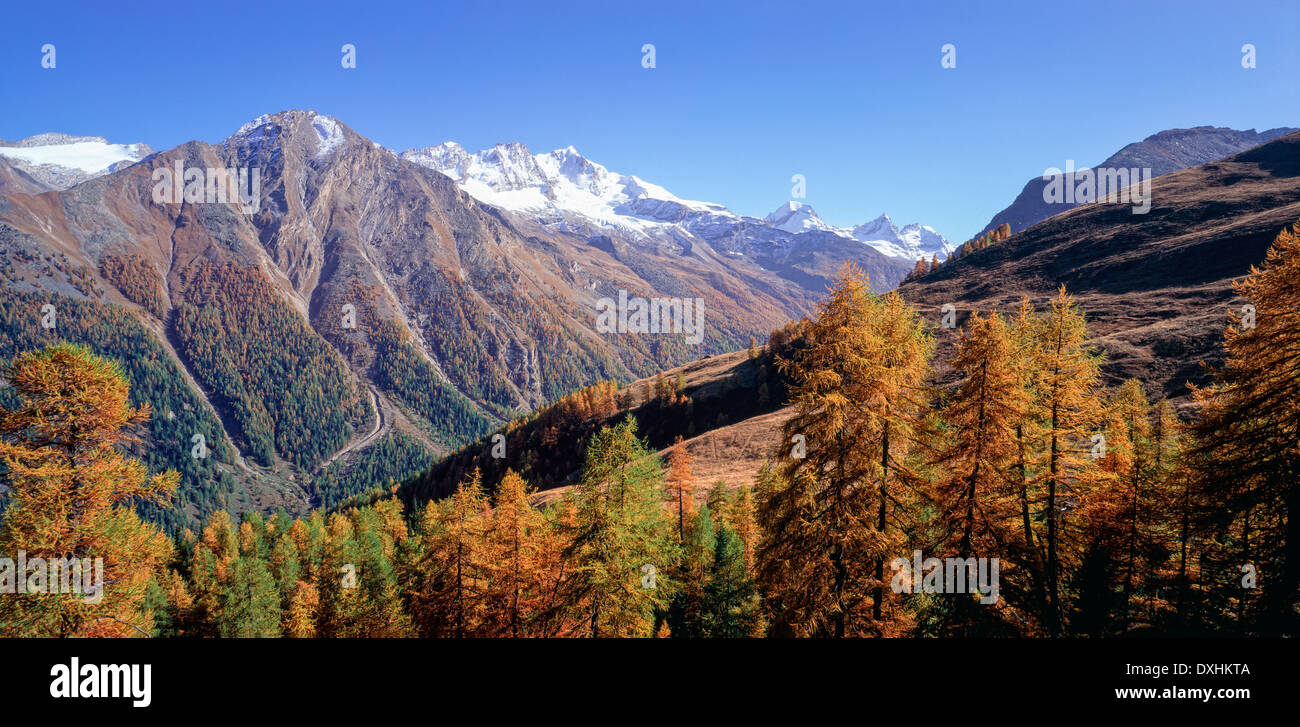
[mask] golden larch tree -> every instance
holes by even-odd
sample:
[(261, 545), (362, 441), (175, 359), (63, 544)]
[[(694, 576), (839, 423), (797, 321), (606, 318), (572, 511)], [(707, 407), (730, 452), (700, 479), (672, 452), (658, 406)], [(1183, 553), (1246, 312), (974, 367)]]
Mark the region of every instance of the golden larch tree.
[(668, 453), (668, 472), (665, 483), (668, 500), (668, 506), (678, 534), (678, 542), (684, 542), (687, 522), (694, 511), (694, 492), (695, 484), (692, 468), (691, 456), (679, 435)]
[[(175, 491), (179, 476), (172, 471), (150, 476), (143, 463), (123, 455), (122, 447), (133, 440), (130, 430), (143, 424), (152, 413), (148, 404), (131, 407), (127, 379), (120, 364), (97, 356), (81, 345), (57, 344), (16, 356), (4, 374), (20, 402), (15, 409), (0, 411), (0, 454), (11, 499), (0, 532), (0, 555), (16, 559), (22, 551), (30, 565), (39, 557), (47, 563), (76, 561), (97, 574), (90, 580), (99, 580), (97, 563), (102, 561), (102, 584), (89, 593), (60, 592), (15, 594), (0, 597), (0, 628), (8, 636), (118, 637), (149, 634), (153, 620), (142, 604), (152, 575), (171, 555), (172, 545), (155, 526), (142, 522), (132, 507), (137, 500), (165, 503)], [(15, 578), (28, 578), (28, 573), (14, 573)]]
[[(1256, 619), (1265, 633), (1294, 635), (1297, 631), (1296, 601), (1300, 580), (1300, 223), (1278, 233), (1261, 267), (1252, 267), (1249, 276), (1235, 285), (1235, 291), (1254, 307), (1234, 310), (1225, 334), (1227, 361), (1211, 386), (1193, 391), (1200, 414), (1192, 429), (1197, 438), (1188, 455), (1198, 504), (1197, 528), (1213, 547), (1208, 556), (1217, 573), (1218, 590), (1239, 604), (1238, 617)], [(1258, 574), (1257, 600), (1241, 587), (1242, 573), (1250, 565)], [(1252, 613), (1253, 601), (1259, 601), (1259, 613)]]

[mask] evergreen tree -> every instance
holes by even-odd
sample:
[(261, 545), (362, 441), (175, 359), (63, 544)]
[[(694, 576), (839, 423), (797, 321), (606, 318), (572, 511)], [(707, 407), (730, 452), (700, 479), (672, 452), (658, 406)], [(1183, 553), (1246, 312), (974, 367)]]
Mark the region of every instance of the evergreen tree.
[(280, 622), (281, 614), (279, 594), (273, 577), (264, 562), (254, 556), (237, 558), (232, 564), (229, 581), (221, 590), (221, 618), (219, 624), (220, 636), (230, 638), (278, 637), (280, 633)]
[(711, 513), (706, 504), (691, 519), (687, 534), (682, 543), (681, 559), (677, 571), (677, 579), (680, 585), (673, 597), (668, 610), (667, 621), (671, 635), (676, 638), (700, 638), (708, 636), (709, 606), (706, 595), (716, 543), (716, 535)]
[(629, 418), (611, 427), (604, 427), (590, 440), (576, 500), (576, 515), (568, 556), (573, 564), (565, 587), (566, 595), (576, 612), (582, 613), (591, 637), (652, 635), (657, 616), (666, 607), (674, 586), (669, 575), (676, 561), (669, 522), (661, 505), (663, 498), (661, 466), (652, 452), (636, 435), (636, 420)]
[(325, 525), (325, 538), (320, 570), (316, 583), (319, 592), (320, 610), (317, 626), (317, 634), (324, 637), (334, 637), (347, 632), (358, 621), (363, 617), (363, 602), (357, 591), (360, 578), (358, 567), (359, 560), (354, 528), (350, 519), (345, 513), (333, 513)]
[(270, 556), (269, 567), (280, 594), (282, 607), (287, 609), (302, 574), (297, 549), (288, 532), (283, 532), (277, 537)]
[(719, 478), (713, 484), (708, 493), (707, 504), (715, 520), (715, 524), (725, 522), (728, 515), (730, 504), (730, 493), (725, 479)]
[(704, 596), (704, 634), (714, 638), (743, 638), (761, 635), (763, 626), (761, 599), (746, 562), (743, 542), (735, 532), (725, 526), (717, 530), (713, 555)]

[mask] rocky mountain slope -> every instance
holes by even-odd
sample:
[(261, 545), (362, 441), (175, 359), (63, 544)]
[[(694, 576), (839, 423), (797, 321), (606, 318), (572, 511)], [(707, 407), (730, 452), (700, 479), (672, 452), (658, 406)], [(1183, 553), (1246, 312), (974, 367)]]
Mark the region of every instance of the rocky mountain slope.
[[(1139, 142), (1128, 144), (1094, 168), (1150, 169), (1153, 177), (1228, 157), (1298, 130), (1284, 127), (1258, 132), (1253, 129), (1242, 131), (1226, 128), (1202, 126), (1188, 129), (1174, 129), (1158, 132)], [(1040, 176), (1029, 180), (1011, 205), (997, 213), (980, 234), (984, 233), (1008, 222), (1014, 233), (1076, 206), (1075, 202), (1045, 202), (1043, 192), (1050, 182)], [(1052, 165), (1063, 169), (1067, 160), (1058, 160)], [(1075, 175), (1061, 174), (1071, 184)]]
[[(0, 337), (0, 357), (50, 338), (73, 338), (121, 356), (123, 323), (105, 324), (124, 308), (167, 363), (131, 382), (143, 398), (153, 378), (168, 378), (170, 391), (192, 390), (196, 397), (150, 401), (158, 413), (183, 411), (160, 445), (158, 465), (186, 467), (187, 509), (199, 513), (237, 495), (250, 507), (302, 510), (389, 478), (399, 478), (495, 425), (596, 380), (631, 380), (677, 364), (740, 347), (809, 309), (843, 259), (861, 260), (886, 280), (897, 265), (857, 241), (826, 233), (764, 238), (766, 225), (751, 234), (743, 220), (712, 243), (700, 237), (632, 237), (527, 218), (477, 200), (444, 175), (401, 158), (330, 117), (304, 110), (255, 118), (219, 144), (190, 142), (62, 190), (0, 195), (0, 279), (15, 329)], [(699, 300), (705, 326), (697, 341), (684, 330), (650, 335), (600, 329), (596, 311), (621, 296)], [(77, 304), (86, 327), (43, 327), (40, 311), (47, 303), (62, 311)], [(202, 433), (211, 457), (194, 466), (192, 437)], [(203, 482), (223, 478), (237, 484), (201, 493)]]
[[(899, 287), (903, 296), (924, 309), (936, 323), (943, 303), (955, 305), (959, 322), (973, 310), (1011, 310), (1023, 295), (1041, 304), (1064, 284), (1087, 312), (1096, 344), (1108, 353), (1104, 370), (1112, 382), (1135, 376), (1164, 390), (1150, 393), (1181, 399), (1187, 397), (1187, 382), (1203, 383), (1207, 378), (1202, 364), (1222, 362), (1221, 340), (1229, 308), (1241, 306), (1230, 285), (1262, 261), (1268, 247), (1281, 228), (1300, 220), (1300, 133), (1293, 133), (1236, 155), (1157, 177), (1152, 184), (1152, 205), (1148, 214), (1134, 214), (1132, 205), (1096, 203), (1079, 206), (1015, 233), (1009, 239), (958, 260)], [(944, 342), (951, 343), (953, 333), (942, 330)]]

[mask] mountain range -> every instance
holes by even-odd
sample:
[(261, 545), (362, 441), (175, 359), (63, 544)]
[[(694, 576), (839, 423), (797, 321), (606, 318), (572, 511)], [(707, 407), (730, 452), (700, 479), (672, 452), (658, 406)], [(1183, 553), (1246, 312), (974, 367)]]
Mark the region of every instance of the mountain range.
[[(1043, 311), (1063, 283), (1086, 314), (1092, 347), (1102, 354), (1102, 372), (1109, 387), (1129, 378), (1139, 378), (1151, 398), (1167, 398), (1185, 412), (1190, 406), (1189, 385), (1206, 385), (1211, 367), (1223, 365), (1223, 335), (1230, 311), (1240, 312), (1241, 300), (1231, 286), (1258, 265), (1281, 228), (1300, 222), (1300, 133), (1293, 133), (1227, 158), (1162, 175), (1153, 181), (1151, 210), (1136, 216), (1128, 205), (1095, 203), (1079, 206), (902, 284), (897, 291), (931, 323), (936, 340), (934, 385), (952, 385), (957, 377), (948, 364), (965, 321), (972, 312), (1013, 314), (1023, 297)], [(668, 370), (665, 378), (678, 381), (689, 405), (684, 407), (643, 396), (656, 383), (650, 378), (627, 385), (619, 396), (631, 404), (608, 419), (633, 411), (646, 439), (665, 459), (678, 436), (689, 455), (697, 483), (725, 482), (731, 488), (751, 483), (793, 412), (785, 397), (787, 384), (768, 349), (755, 356), (742, 351), (710, 357)], [(442, 495), (475, 467), (489, 480), (501, 477), (506, 467), (526, 468), (539, 487), (538, 502), (553, 501), (575, 482), (581, 466), (581, 445), (600, 421), (558, 435), (548, 430), (552, 418), (544, 416), (500, 432), (513, 443), (503, 461), (490, 456), (492, 440), (488, 436), (438, 463), (427, 473), (402, 485), (398, 493), (411, 502)], [(512, 454), (543, 446), (555, 455), (537, 463)], [(941, 325), (945, 303), (954, 306), (957, 326), (949, 330)]]
[[(309, 111), (288, 111), (256, 118), (216, 145), (193, 141), (137, 160), (111, 158), (148, 149), (78, 141), (18, 146), (5, 165), (29, 190), (0, 195), (0, 274), (4, 319), (0, 357), (61, 337), (108, 350), (150, 349), (131, 371), (133, 394), (159, 414), (150, 425), (151, 465), (178, 467), (193, 486), (181, 502), (191, 516), (221, 506), (303, 510), (347, 495), (366, 481), (400, 478), (492, 427), (595, 380), (630, 380), (704, 356), (741, 348), (793, 317), (809, 314), (836, 268), (851, 259), (870, 272), (881, 289), (891, 287), (911, 265), (851, 238), (820, 230), (792, 235), (757, 219), (736, 217), (708, 238), (647, 222), (651, 234), (577, 219), (522, 213), (479, 201), (449, 177), (370, 142), (336, 119)], [(698, 346), (680, 332), (651, 336), (597, 329), (597, 307), (622, 295), (701, 301), (706, 329)], [(555, 156), (556, 168), (608, 196), (600, 168), (569, 153)], [(214, 196), (223, 174), (240, 170), (253, 204)], [(676, 203), (659, 193), (627, 200), (628, 206), (665, 217)], [(166, 198), (173, 179), (197, 175), (195, 193)], [(212, 455), (195, 461), (191, 441), (201, 434)], [(58, 310), (57, 324), (45, 327), (38, 312), (48, 303)]]
[(580, 155), (573, 146), (535, 155), (520, 143), (501, 144), (472, 154), (452, 141), (436, 146), (409, 150), (401, 154), (405, 159), (440, 172), (456, 180), (462, 189), (478, 200), (538, 222), (551, 229), (620, 236), (632, 240), (702, 240), (731, 254), (764, 258), (775, 245), (800, 245), (789, 238), (807, 233), (826, 233), (861, 242), (884, 255), (911, 264), (921, 258), (946, 257), (954, 247), (933, 229), (916, 223), (899, 230), (886, 215), (852, 228), (838, 228), (825, 223), (808, 204), (791, 200), (762, 219), (737, 214), (720, 204), (682, 199), (661, 187), (631, 175), (617, 173)]
[[(179, 511), (150, 514), (178, 527), (217, 508), (306, 511), (427, 470), (435, 460), (594, 381), (643, 381), (666, 369), (686, 373), (687, 388), (702, 369), (719, 397), (698, 407), (700, 419), (662, 426), (658, 433), (710, 438), (748, 413), (778, 422), (779, 381), (760, 397), (753, 367), (731, 353), (814, 308), (837, 269), (848, 260), (865, 269), (877, 291), (891, 289), (923, 258), (945, 258), (953, 248), (939, 233), (918, 223), (898, 228), (887, 215), (847, 229), (830, 226), (803, 202), (788, 202), (763, 219), (739, 215), (718, 204), (686, 200), (634, 176), (615, 173), (568, 148), (536, 155), (518, 143), (471, 154), (452, 142), (395, 154), (329, 116), (295, 109), (254, 119), (217, 144), (193, 141), (162, 151), (90, 137), (43, 135), (0, 146), (0, 359), (57, 339), (81, 342), (125, 362), (135, 403), (150, 403), (155, 413), (141, 445), (151, 468), (176, 467), (184, 477)], [(952, 301), (960, 310), (1004, 305), (1024, 294), (1039, 300), (1060, 281), (1082, 297), (1116, 376), (1150, 368), (1174, 395), (1198, 359), (1213, 355), (1213, 336), (1231, 299), (1227, 284), (1260, 258), (1277, 225), (1297, 217), (1296, 134), (1222, 160), (1166, 174), (1155, 181), (1153, 210), (1139, 220), (1125, 207), (1089, 205), (1063, 213), (901, 286), (903, 295), (925, 309)], [(652, 336), (599, 329), (596, 308), (621, 294), (702, 301), (707, 328), (698, 346), (679, 332)], [(222, 170), (257, 170), (252, 206), (203, 196), (156, 201), (159, 182), (177, 168), (210, 180)]]

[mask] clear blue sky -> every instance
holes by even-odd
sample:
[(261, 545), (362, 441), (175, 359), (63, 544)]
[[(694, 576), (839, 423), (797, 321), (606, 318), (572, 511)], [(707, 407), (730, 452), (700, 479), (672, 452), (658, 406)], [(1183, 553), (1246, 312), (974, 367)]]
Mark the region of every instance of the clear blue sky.
[[(1300, 123), (1300, 0), (1234, 0), (1159, 2), (761, 2), (414, 2), (217, 3), (45, 2), (9, 3), (0, 50), (0, 137), (12, 140), (46, 131), (93, 135), (165, 149), (193, 138), (216, 143), (257, 114), (306, 107), (338, 117), (361, 134), (397, 151), (453, 139), (471, 150), (518, 140), (537, 152), (571, 145), (596, 162), (665, 186), (679, 196), (723, 203), (740, 213), (762, 216), (789, 199), (793, 173), (807, 176), (807, 201), (831, 224), (851, 225), (887, 212), (900, 224), (920, 220), (958, 243), (973, 234), (1033, 176), (1071, 160), (1094, 165), (1123, 145), (1165, 128), (1208, 125), (1263, 129)], [(1248, 41), (1257, 47), (1257, 69), (1243, 70), (1240, 47)], [(940, 46), (957, 46), (957, 69), (940, 69)], [(357, 69), (339, 67), (343, 43), (357, 46)], [(57, 69), (40, 68), (40, 47), (56, 44)], [(657, 69), (641, 68), (641, 46), (656, 44)]]

